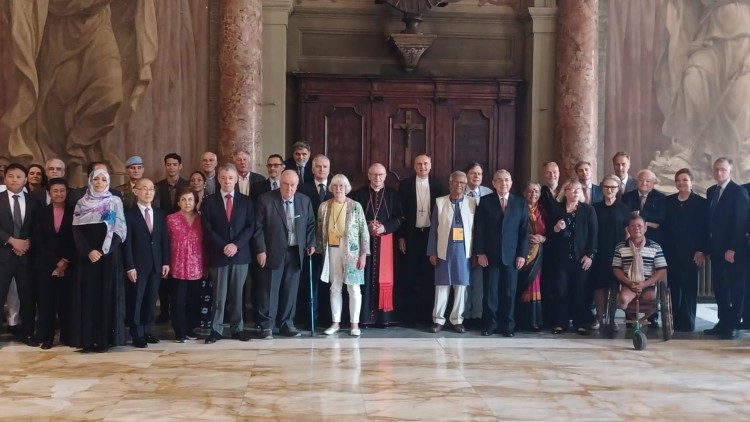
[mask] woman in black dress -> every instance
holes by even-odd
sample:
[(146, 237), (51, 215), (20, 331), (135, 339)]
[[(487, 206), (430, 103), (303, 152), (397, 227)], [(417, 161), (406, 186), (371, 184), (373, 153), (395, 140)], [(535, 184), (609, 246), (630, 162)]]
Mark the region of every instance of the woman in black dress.
[(80, 264), (79, 279), (82, 292), (82, 321), (80, 345), (84, 352), (104, 352), (111, 346), (125, 345), (124, 317), (125, 313), (123, 277), (120, 248), (127, 234), (122, 201), (109, 192), (110, 177), (105, 169), (96, 169), (89, 176), (87, 193), (77, 202), (73, 216), (73, 233)]
[(598, 253), (593, 265), (591, 277), (591, 286), (593, 290), (597, 316), (592, 328), (597, 329), (603, 320), (606, 307), (607, 294), (610, 287), (618, 283), (613, 274), (612, 263), (615, 246), (620, 242), (625, 240), (626, 233), (625, 229), (628, 223), (629, 213), (629, 207), (618, 199), (617, 195), (621, 181), (616, 175), (608, 175), (602, 180), (601, 185), (604, 196), (604, 200), (593, 205), (597, 215), (598, 227)]
[(706, 227), (708, 204), (706, 199), (692, 192), (692, 176), (689, 170), (685, 168), (678, 171), (675, 176), (675, 184), (679, 192), (666, 197), (666, 219), (663, 225), (664, 241), (663, 250), (669, 266), (668, 281), (671, 293), (674, 327), (675, 331), (693, 331), (695, 327), (695, 321), (697, 302), (697, 292), (699, 272), (704, 262), (704, 252), (706, 248)]
[(590, 306), (590, 289), (588, 285), (588, 274), (597, 250), (597, 216), (592, 206), (584, 203), (581, 182), (571, 179), (563, 185), (559, 215), (551, 220), (555, 222), (551, 236), (554, 243), (553, 256), (555, 268), (553, 276), (556, 291), (555, 312), (555, 324), (552, 333), (561, 334), (571, 319), (577, 332), (582, 335), (588, 334), (588, 325), (591, 319)]

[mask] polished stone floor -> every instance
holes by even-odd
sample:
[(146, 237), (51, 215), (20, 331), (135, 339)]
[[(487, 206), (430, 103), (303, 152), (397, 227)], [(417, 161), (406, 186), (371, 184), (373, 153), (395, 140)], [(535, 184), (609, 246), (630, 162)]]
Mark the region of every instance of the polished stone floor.
[[(434, 335), (408, 329), (393, 328), (382, 330), (368, 329), (358, 340), (343, 333), (330, 337), (254, 340), (246, 344), (226, 339), (210, 346), (198, 341), (177, 344), (167, 340), (140, 351), (127, 346), (104, 354), (82, 354), (64, 346), (45, 351), (10, 342), (0, 343), (0, 419), (104, 420), (261, 420), (265, 419), (328, 420), (643, 420), (745, 419), (750, 413), (750, 332), (737, 341), (720, 341), (698, 334), (684, 335), (665, 343), (655, 333), (651, 333), (648, 349), (637, 353), (624, 331), (614, 340), (591, 336), (536, 334), (520, 334), (514, 339), (479, 337), (476, 332), (459, 335), (447, 332)], [(709, 307), (702, 307), (700, 327), (710, 326), (716, 312)]]

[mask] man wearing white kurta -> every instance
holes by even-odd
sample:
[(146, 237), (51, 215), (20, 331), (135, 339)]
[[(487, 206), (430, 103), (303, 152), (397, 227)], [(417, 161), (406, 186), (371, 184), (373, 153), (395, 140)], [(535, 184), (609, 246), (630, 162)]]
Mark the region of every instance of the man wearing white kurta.
[(470, 264), (472, 231), (476, 204), (475, 199), (464, 195), (467, 179), (466, 173), (456, 171), (451, 174), (449, 182), (451, 194), (437, 198), (432, 215), (427, 250), (430, 261), (435, 267), (435, 299), (433, 311), (433, 324), (430, 331), (437, 334), (445, 323), (445, 312), (452, 285), (454, 294), (453, 308), (450, 315), (450, 321), (455, 331), (462, 334), (466, 331), (463, 322), (466, 287), (470, 282)]

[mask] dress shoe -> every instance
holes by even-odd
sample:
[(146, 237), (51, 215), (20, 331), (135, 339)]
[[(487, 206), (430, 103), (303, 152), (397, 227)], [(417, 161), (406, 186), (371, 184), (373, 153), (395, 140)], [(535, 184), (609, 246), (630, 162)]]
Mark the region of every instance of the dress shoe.
[(41, 349), (46, 350), (51, 349), (53, 346), (53, 342), (51, 341), (44, 341), (41, 345)]
[(358, 328), (352, 328), (350, 331), (350, 335), (354, 337), (359, 337), (361, 334), (361, 330)]
[(515, 337), (515, 335), (514, 331), (511, 330), (507, 330), (503, 332), (503, 336), (506, 337), (510, 338)]
[(462, 324), (458, 324), (453, 326), (454, 331), (458, 333), (462, 334), (466, 332), (466, 328)]
[(208, 337), (205, 338), (205, 344), (212, 344), (222, 339), (222, 335), (219, 333), (213, 330), (211, 330), (211, 332)]
[(157, 317), (155, 321), (157, 324), (161, 324), (169, 321), (170, 319), (170, 315), (169, 313), (161, 312)]
[(483, 330), (481, 333), (482, 336), (491, 336), (493, 334), (492, 330)]
[(442, 325), (437, 323), (434, 323), (430, 328), (430, 332), (433, 333), (438, 333), (441, 331), (442, 327)]
[(281, 330), (280, 333), (285, 336), (290, 338), (299, 337), (301, 336), (301, 333), (295, 328), (291, 327), (293, 328), (286, 328)]
[(576, 332), (577, 334), (585, 336), (588, 335), (588, 331), (587, 329), (583, 327), (580, 327), (576, 329)]
[(554, 327), (551, 332), (556, 335), (562, 334), (564, 330), (560, 327)]
[(143, 339), (144, 340), (148, 343), (151, 344), (156, 344), (160, 342), (161, 341), (157, 338), (149, 334), (150, 335), (146, 335)]
[(198, 339), (198, 335), (192, 330), (188, 330), (185, 336), (188, 340), (196, 340)]
[(333, 326), (333, 324), (331, 327), (327, 328), (324, 332), (324, 334), (328, 335), (332, 335), (336, 333), (340, 330), (340, 325)]
[(148, 344), (146, 340), (144, 339), (134, 339), (132, 342), (132, 346), (136, 348), (147, 348), (148, 346)]
[(23, 342), (28, 346), (33, 347), (37, 347), (39, 346), (39, 342), (35, 339), (33, 335), (30, 335), (25, 337)]
[(275, 337), (273, 337), (273, 333), (271, 329), (262, 329), (261, 332), (261, 338), (265, 340), (271, 340)]
[(187, 338), (186, 336), (182, 336), (175, 339), (175, 343), (179, 343), (182, 344), (186, 343), (188, 339)]
[(746, 330), (750, 329), (750, 322), (743, 321), (739, 326), (739, 329), (742, 330)]
[(246, 331), (241, 331), (236, 333), (232, 334), (232, 339), (238, 340), (244, 342), (250, 341), (251, 337), (250, 333)]
[(721, 334), (722, 330), (720, 326), (718, 324), (713, 327), (709, 329), (704, 329), (703, 332), (704, 334), (711, 335), (717, 335)]
[(21, 336), (20, 326), (18, 325), (11, 325), (13, 326), (8, 326), (8, 332), (15, 338), (20, 340)]
[(738, 329), (734, 329), (730, 330), (726, 330), (720, 334), (720, 338), (726, 340), (734, 340), (739, 338), (740, 334)]

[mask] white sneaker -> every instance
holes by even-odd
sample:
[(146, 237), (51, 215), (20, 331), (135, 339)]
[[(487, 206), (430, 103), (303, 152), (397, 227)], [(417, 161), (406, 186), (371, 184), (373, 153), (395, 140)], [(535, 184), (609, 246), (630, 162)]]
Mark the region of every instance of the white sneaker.
[(324, 334), (329, 335), (330, 335), (334, 334), (340, 330), (340, 326), (331, 326), (324, 331)]
[(350, 335), (353, 336), (357, 337), (361, 335), (361, 330), (358, 328), (354, 328), (350, 330)]

